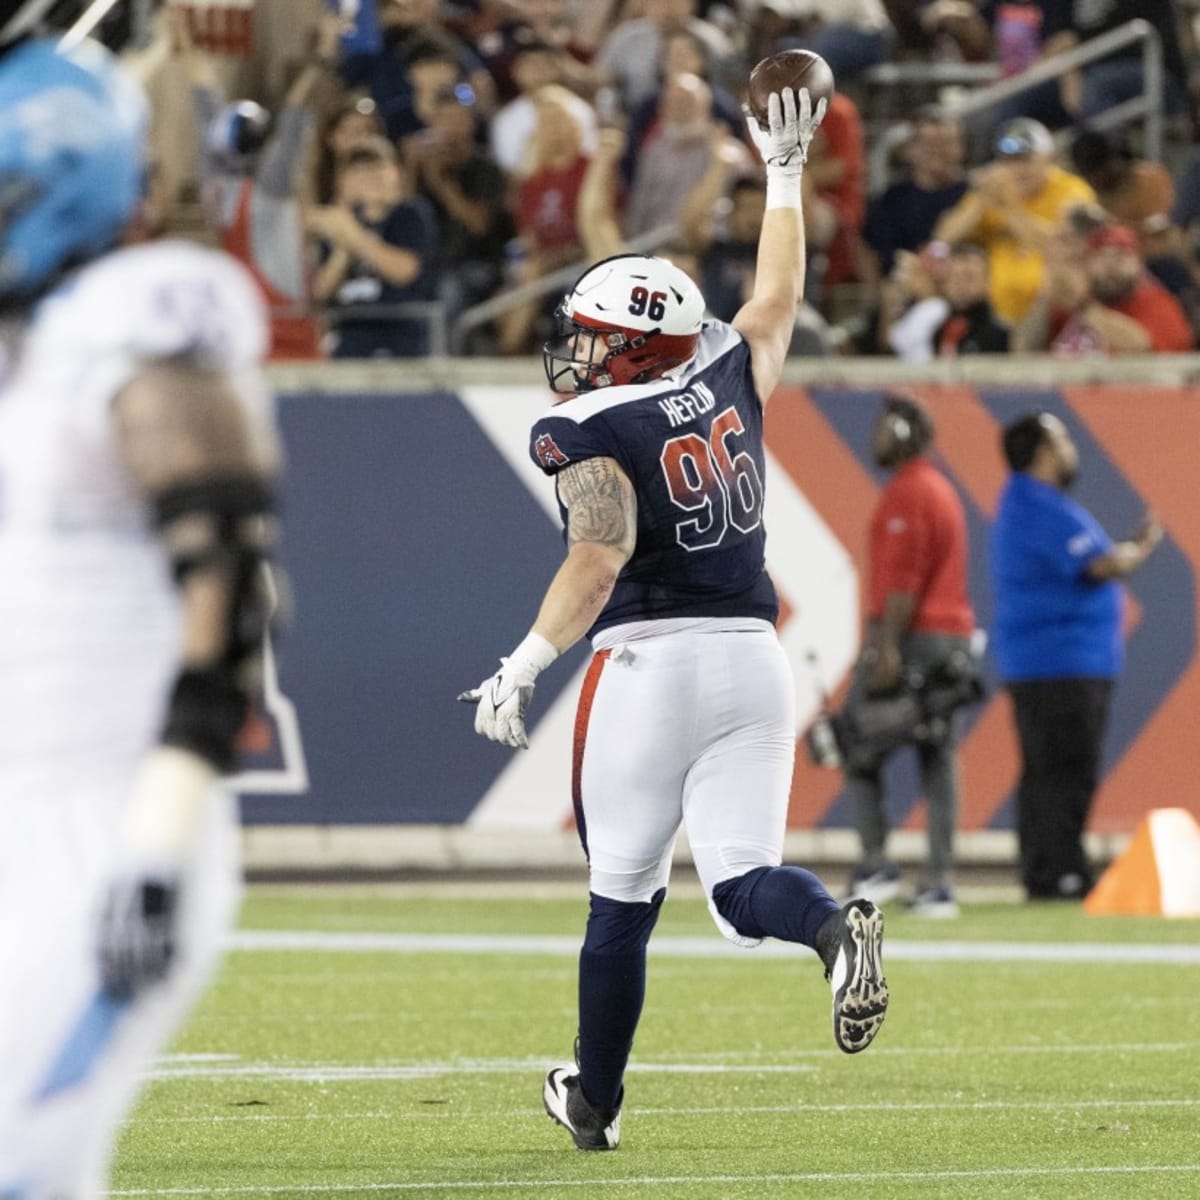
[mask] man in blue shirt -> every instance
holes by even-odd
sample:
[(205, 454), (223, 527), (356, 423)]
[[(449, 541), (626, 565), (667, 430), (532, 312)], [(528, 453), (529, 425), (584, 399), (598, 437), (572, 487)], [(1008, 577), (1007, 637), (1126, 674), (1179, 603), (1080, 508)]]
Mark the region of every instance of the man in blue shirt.
[(1135, 537), (1115, 544), (1092, 515), (1066, 494), (1078, 473), (1078, 452), (1064, 423), (1050, 413), (1038, 412), (1018, 419), (1003, 431), (1003, 450), (1012, 474), (1001, 496), (990, 540), (995, 615), (991, 642), (999, 671), (1011, 693), (1024, 766), (1016, 798), (1021, 877), (1029, 898), (1082, 899), (1093, 881), (1081, 840), (1097, 781), (1113, 684), (1122, 667), (1124, 594), (1118, 582), (1139, 568), (1164, 536), (1160, 525), (1148, 515)]

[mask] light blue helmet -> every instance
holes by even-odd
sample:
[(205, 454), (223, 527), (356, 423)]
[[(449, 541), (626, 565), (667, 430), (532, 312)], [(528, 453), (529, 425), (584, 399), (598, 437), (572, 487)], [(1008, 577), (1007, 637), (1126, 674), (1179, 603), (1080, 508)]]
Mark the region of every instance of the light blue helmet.
[(95, 42), (85, 42), (63, 54), (49, 38), (21, 42), (0, 55), (0, 299), (35, 295), (67, 267), (92, 258), (114, 245), (134, 215), (142, 192), (146, 101), (138, 85), (122, 73), (114, 57)]

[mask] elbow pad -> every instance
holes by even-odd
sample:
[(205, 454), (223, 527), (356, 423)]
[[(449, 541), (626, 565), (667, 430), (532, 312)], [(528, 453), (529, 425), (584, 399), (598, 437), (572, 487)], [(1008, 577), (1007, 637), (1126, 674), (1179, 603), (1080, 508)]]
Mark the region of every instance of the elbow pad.
[(209, 662), (188, 664), (178, 676), (170, 696), (161, 742), (195, 753), (224, 774), (234, 766), (236, 736), (247, 715), (249, 699), (255, 686), (263, 642), (270, 626), (274, 599), (268, 573), (274, 542), (274, 491), (267, 480), (246, 477), (211, 480), (170, 489), (156, 498), (155, 517), (170, 557), (174, 578), (182, 588), (197, 571), (216, 571), (226, 577), (228, 592), (221, 651)]

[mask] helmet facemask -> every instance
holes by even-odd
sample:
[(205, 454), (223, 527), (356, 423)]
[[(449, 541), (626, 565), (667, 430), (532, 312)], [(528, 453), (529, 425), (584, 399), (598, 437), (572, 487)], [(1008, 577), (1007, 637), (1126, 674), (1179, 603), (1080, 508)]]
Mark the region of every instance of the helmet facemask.
[(543, 363), (550, 386), (557, 392), (578, 393), (609, 386), (621, 386), (648, 382), (689, 361), (697, 352), (705, 302), (693, 282), (668, 261), (638, 254), (621, 254), (599, 262), (584, 272), (556, 310), (557, 337), (543, 347)]
[(543, 346), (543, 365), (551, 388), (556, 392), (579, 393), (610, 385), (642, 382), (665, 369), (652, 351), (646, 349), (648, 341), (659, 336), (659, 330), (645, 332), (598, 328), (575, 320), (568, 314), (565, 301), (555, 310), (556, 338)]

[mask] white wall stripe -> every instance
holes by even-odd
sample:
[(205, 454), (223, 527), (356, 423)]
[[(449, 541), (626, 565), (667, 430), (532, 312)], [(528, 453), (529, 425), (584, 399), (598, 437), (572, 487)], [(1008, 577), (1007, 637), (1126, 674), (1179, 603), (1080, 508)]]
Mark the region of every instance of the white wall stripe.
[[(369, 953), (442, 953), (550, 956), (577, 956), (581, 940), (575, 936), (497, 935), (244, 930), (232, 934), (226, 948), (241, 951), (315, 951)], [(1152, 964), (1200, 966), (1200, 945), (1089, 943), (1033, 943), (889, 940), (885, 944), (885, 955), (889, 960), (928, 962), (1063, 962), (1109, 964)], [(759, 958), (793, 958), (810, 955), (806, 948), (780, 942), (766, 942), (751, 953), (717, 937), (657, 937), (650, 942), (650, 956), (669, 958), (704, 958), (742, 956), (752, 953)]]
[[(767, 530), (766, 563), (781, 599), (793, 608), (791, 618), (780, 631), (780, 642), (791, 664), (795, 683), (797, 735), (806, 730), (820, 709), (826, 695), (832, 693), (857, 657), (860, 631), (858, 574), (852, 556), (788, 473), (768, 450), (766, 454), (766, 501), (763, 519)], [(773, 535), (771, 530), (787, 532)]]

